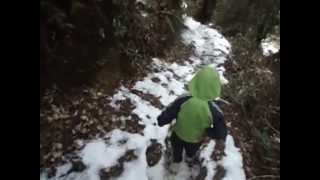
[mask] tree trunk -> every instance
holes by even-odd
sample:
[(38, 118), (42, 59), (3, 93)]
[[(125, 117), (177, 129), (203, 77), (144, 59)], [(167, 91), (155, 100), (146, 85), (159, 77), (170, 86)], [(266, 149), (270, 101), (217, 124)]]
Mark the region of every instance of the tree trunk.
[(207, 23), (211, 18), (214, 12), (216, 6), (217, 0), (204, 0), (204, 4), (203, 4), (202, 8), (196, 17), (197, 20), (204, 24), (205, 23)]

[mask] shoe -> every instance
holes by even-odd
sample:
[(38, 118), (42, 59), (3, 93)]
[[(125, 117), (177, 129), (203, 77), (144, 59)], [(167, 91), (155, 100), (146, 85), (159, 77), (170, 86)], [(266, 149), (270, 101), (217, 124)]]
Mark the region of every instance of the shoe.
[(180, 163), (171, 163), (169, 169), (171, 173), (176, 174), (178, 173), (180, 165)]

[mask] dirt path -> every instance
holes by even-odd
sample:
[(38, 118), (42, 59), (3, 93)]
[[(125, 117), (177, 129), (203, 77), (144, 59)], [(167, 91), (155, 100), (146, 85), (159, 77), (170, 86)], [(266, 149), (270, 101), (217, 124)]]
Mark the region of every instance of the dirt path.
[[(73, 179), (82, 180), (109, 179), (113, 177), (120, 180), (134, 180), (138, 179), (155, 180), (165, 180), (162, 178), (168, 176), (166, 169), (164, 152), (166, 148), (165, 139), (168, 133), (168, 126), (158, 127), (156, 120), (162, 109), (168, 105), (179, 96), (186, 93), (185, 85), (201, 65), (210, 65), (216, 67), (220, 73), (222, 82), (227, 84), (227, 80), (223, 76), (224, 70), (223, 65), (231, 48), (227, 40), (217, 31), (207, 26), (202, 25), (191, 18), (187, 17), (184, 24), (189, 28), (182, 32), (181, 36), (184, 43), (194, 47), (193, 53), (184, 64), (170, 63), (154, 58), (151, 65), (152, 72), (141, 80), (134, 83), (123, 84), (111, 97), (92, 88), (71, 100), (73, 106), (67, 108), (63, 106), (56, 106), (51, 102), (51, 111), (59, 114), (58, 118), (54, 113), (48, 117), (52, 122), (67, 119), (59, 128), (65, 129), (69, 127), (71, 131), (65, 133), (75, 134), (75, 140), (63, 141), (73, 144), (71, 149), (67, 144), (55, 143), (48, 158), (62, 157), (61, 166), (56, 166), (53, 171), (44, 170), (41, 174), (41, 179)], [(206, 169), (204, 178), (211, 179), (217, 174), (219, 167), (226, 169), (224, 180), (232, 179), (245, 180), (245, 175), (242, 166), (242, 157), (239, 149), (235, 147), (233, 139), (229, 134), (227, 139), (225, 152), (227, 156), (220, 162), (216, 162), (210, 158), (215, 143), (212, 139), (203, 149), (200, 154), (202, 168)], [(146, 148), (153, 143), (157, 143), (159, 147), (155, 165), (151, 167), (147, 163)], [(175, 176), (176, 180), (185, 180), (189, 178), (198, 176), (199, 171), (195, 172), (182, 162), (179, 173)], [(76, 123), (80, 127), (74, 127)], [(86, 103), (82, 103), (85, 99)]]

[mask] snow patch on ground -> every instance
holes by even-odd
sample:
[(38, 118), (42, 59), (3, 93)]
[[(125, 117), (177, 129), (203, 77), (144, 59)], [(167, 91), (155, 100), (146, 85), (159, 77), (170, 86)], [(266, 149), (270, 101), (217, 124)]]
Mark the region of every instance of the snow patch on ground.
[(98, 173), (100, 169), (110, 167), (116, 164), (117, 159), (121, 157), (125, 152), (125, 149), (120, 146), (115, 145), (109, 145), (107, 146), (103, 140), (94, 140), (86, 145), (84, 149), (81, 153), (83, 163), (87, 166), (88, 166), (88, 168), (87, 172), (90, 177), (90, 179), (94, 180), (98, 180), (100, 179), (98, 175)]
[(235, 180), (233, 179), (241, 180), (245, 180), (245, 174), (243, 170), (243, 163), (242, 165), (243, 160), (240, 151), (240, 149), (235, 147), (234, 141), (232, 137), (232, 136), (229, 135), (227, 138), (226, 143), (226, 151), (225, 149), (226, 157), (223, 159), (222, 164), (224, 168), (225, 168), (227, 172), (225, 178), (224, 176), (223, 180)]
[[(99, 173), (100, 169), (108, 168), (116, 165), (118, 159), (122, 156), (129, 150), (134, 150), (140, 158), (136, 161), (140, 160), (142, 162), (142, 157), (145, 164), (139, 163), (140, 166), (144, 165), (146, 167), (145, 157), (140, 156), (145, 154), (145, 149), (148, 145), (149, 139), (139, 134), (133, 134), (122, 131), (116, 129), (107, 134), (104, 138), (110, 138), (109, 140), (99, 139), (93, 140), (85, 145), (83, 149), (79, 154), (83, 162), (87, 167), (87, 169), (80, 173), (72, 173), (66, 176), (61, 176), (68, 172), (71, 167), (70, 162), (65, 165), (58, 167), (55, 177), (49, 179), (55, 180), (57, 179), (64, 180), (100, 180)], [(40, 180), (44, 180), (47, 179), (45, 173), (40, 174)]]
[(125, 163), (124, 167), (125, 171), (124, 172), (121, 176), (116, 179), (120, 180), (135, 180), (139, 179), (144, 180), (148, 180), (146, 169), (147, 171), (147, 165), (145, 152), (147, 145), (146, 143), (143, 148), (144, 149), (141, 149), (138, 155), (138, 159), (127, 163)]
[[(184, 18), (185, 25), (189, 28), (183, 31), (181, 35), (185, 44), (189, 45), (193, 45), (195, 48), (195, 57), (191, 57), (194, 59), (198, 59), (201, 60), (196, 62), (200, 64), (210, 65), (214, 67), (219, 67), (226, 61), (229, 54), (231, 50), (231, 45), (217, 30), (213, 29), (206, 25), (203, 25), (190, 17)], [(229, 83), (223, 75), (225, 71), (223, 68), (218, 69), (222, 83), (224, 84)]]
[(261, 46), (263, 53), (264, 56), (269, 56), (276, 53), (280, 50), (280, 37), (274, 36), (275, 35), (271, 35), (266, 38), (262, 40), (261, 45)]
[(204, 159), (204, 160), (202, 164), (203, 166), (207, 167), (208, 173), (205, 180), (212, 180), (214, 176), (216, 169), (217, 165), (221, 165), (224, 167), (226, 171), (226, 176), (221, 180), (246, 180), (245, 175), (243, 170), (242, 159), (241, 153), (239, 148), (235, 147), (234, 141), (232, 137), (233, 136), (228, 135), (226, 141), (226, 146), (225, 151), (226, 155), (222, 160), (217, 162), (213, 161), (210, 157), (214, 149), (215, 144), (214, 140), (211, 140), (207, 146), (203, 149), (199, 157)]

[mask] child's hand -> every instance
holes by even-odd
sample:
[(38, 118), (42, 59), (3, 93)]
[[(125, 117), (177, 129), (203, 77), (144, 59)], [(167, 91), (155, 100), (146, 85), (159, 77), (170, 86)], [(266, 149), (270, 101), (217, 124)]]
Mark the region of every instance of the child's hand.
[(211, 156), (212, 159), (216, 161), (218, 161), (222, 159), (224, 155), (225, 156), (226, 155), (224, 151), (225, 147), (225, 144), (223, 140), (216, 140), (216, 143), (215, 148)]

